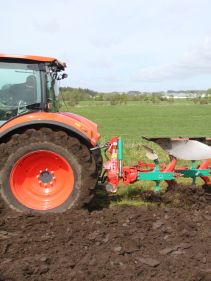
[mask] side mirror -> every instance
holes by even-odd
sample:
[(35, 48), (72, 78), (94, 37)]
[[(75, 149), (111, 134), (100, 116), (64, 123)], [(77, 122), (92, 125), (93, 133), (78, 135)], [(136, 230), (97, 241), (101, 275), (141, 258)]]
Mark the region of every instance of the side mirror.
[(68, 74), (67, 73), (63, 73), (62, 75), (62, 79), (64, 79), (68, 77)]
[(57, 80), (61, 80), (67, 78), (68, 76), (68, 74), (64, 73), (60, 75), (58, 75)]

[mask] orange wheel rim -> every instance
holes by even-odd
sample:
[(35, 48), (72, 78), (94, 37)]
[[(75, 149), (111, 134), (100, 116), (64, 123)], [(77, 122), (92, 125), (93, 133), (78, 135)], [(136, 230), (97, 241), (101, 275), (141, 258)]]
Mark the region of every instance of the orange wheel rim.
[(30, 152), (19, 159), (13, 168), (10, 175), (10, 181), (11, 191), (15, 198), (23, 205), (29, 208), (37, 210), (49, 210), (58, 207), (67, 200), (73, 191), (74, 183), (74, 173), (69, 163), (60, 155), (54, 152), (46, 150), (37, 150), (39, 151)]

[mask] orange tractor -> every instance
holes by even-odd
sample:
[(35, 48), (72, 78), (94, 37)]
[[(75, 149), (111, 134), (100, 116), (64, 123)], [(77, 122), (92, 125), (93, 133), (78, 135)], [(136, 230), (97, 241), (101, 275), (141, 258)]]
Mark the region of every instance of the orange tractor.
[(100, 173), (102, 166), (101, 154), (99, 149), (95, 149), (100, 136), (96, 124), (81, 116), (71, 113), (58, 112), (57, 107), (58, 86), (56, 82), (68, 76), (64, 73), (65, 64), (54, 58), (47, 57), (8, 55), (0, 54), (0, 144), (1, 194), (3, 199), (14, 209), (19, 211), (52, 212), (61, 212), (73, 207), (83, 206), (91, 197)]

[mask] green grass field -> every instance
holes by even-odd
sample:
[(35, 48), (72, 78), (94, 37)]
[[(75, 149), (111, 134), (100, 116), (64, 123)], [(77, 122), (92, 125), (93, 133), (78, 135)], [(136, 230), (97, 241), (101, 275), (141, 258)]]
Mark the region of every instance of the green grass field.
[[(71, 108), (68, 108), (68, 110), (84, 116), (97, 123), (99, 127), (103, 141), (108, 139), (113, 135), (121, 135), (126, 142), (135, 143), (139, 142), (142, 136), (211, 136), (211, 105), (196, 105), (186, 102), (181, 102), (170, 105), (166, 103), (162, 103), (158, 105), (149, 104), (137, 102), (130, 102), (126, 105), (121, 105), (111, 106), (106, 104), (101, 106), (100, 102), (96, 103), (81, 102), (79, 106)], [(64, 106), (62, 109), (67, 110)]]
[[(64, 107), (60, 110), (66, 111), (70, 111), (84, 116), (98, 124), (101, 135), (101, 142), (103, 143), (115, 135), (123, 137), (124, 143), (124, 164), (135, 164), (137, 160), (141, 160), (149, 162), (149, 160), (145, 158), (145, 152), (142, 146), (142, 143), (153, 148), (159, 156), (160, 161), (169, 162), (168, 157), (159, 146), (142, 140), (142, 136), (156, 137), (158, 136), (163, 137), (167, 136), (174, 137), (185, 136), (189, 137), (198, 136), (211, 136), (211, 105), (200, 105), (185, 101), (180, 101), (173, 104), (163, 103), (156, 105), (138, 102), (130, 102), (126, 105), (118, 105), (112, 106), (105, 102), (81, 102), (78, 107), (68, 108)], [(121, 195), (121, 203), (129, 200), (130, 196), (137, 187), (152, 187), (153, 183), (140, 182), (126, 188), (121, 186), (119, 192)], [(189, 184), (192, 181), (182, 179), (180, 182)], [(191, 164), (184, 161), (178, 161), (179, 164)], [(203, 182), (199, 178), (196, 183), (199, 185)], [(133, 204), (139, 204), (140, 202), (133, 201)]]

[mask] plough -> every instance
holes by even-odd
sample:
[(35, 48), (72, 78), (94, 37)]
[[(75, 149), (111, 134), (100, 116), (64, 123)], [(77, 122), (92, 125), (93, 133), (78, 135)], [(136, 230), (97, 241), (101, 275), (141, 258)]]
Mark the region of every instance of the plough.
[[(211, 154), (211, 148), (209, 145), (211, 139), (207, 138), (147, 138), (143, 137), (145, 140), (154, 142), (160, 146), (169, 156), (170, 161), (168, 164), (160, 163), (158, 156), (150, 147), (143, 145), (146, 152), (146, 157), (152, 162), (148, 163), (138, 161), (136, 165), (132, 166), (123, 166), (123, 142), (122, 137), (115, 136), (107, 143), (105, 149), (107, 161), (104, 165), (104, 172), (101, 181), (106, 182), (106, 190), (110, 192), (116, 192), (120, 181), (122, 181), (124, 185), (128, 185), (138, 181), (151, 181), (155, 182), (155, 191), (159, 192), (161, 187), (160, 186), (161, 181), (165, 181), (168, 185), (169, 188), (176, 185), (176, 178), (191, 178), (194, 186), (197, 178), (201, 178), (206, 186), (208, 186), (208, 190), (211, 191), (211, 168), (210, 164)], [(177, 159), (192, 161), (190, 167), (177, 167)], [(201, 164), (197, 164), (199, 160)]]

